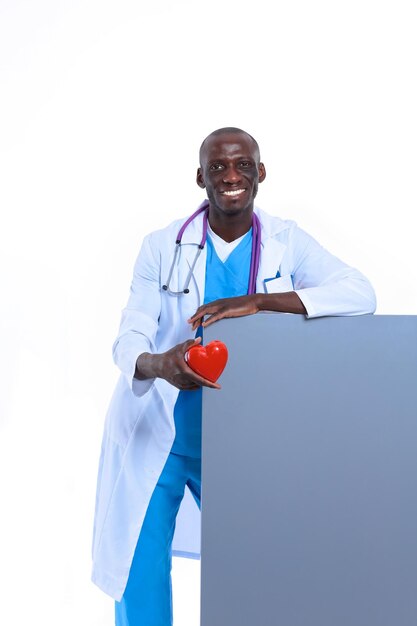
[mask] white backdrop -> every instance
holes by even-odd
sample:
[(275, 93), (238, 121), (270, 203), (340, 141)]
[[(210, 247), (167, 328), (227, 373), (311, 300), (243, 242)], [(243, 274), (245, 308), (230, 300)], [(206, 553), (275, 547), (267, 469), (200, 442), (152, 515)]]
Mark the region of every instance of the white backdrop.
[[(44, 626), (108, 626), (112, 623), (113, 603), (90, 583), (90, 550), (95, 483), (103, 419), (117, 374), (111, 359), (111, 347), (128, 293), (133, 263), (145, 233), (191, 211), (204, 197), (194, 181), (199, 143), (211, 130), (224, 125), (240, 126), (258, 138), (268, 175), (259, 192), (257, 203), (268, 211), (294, 220), (333, 252), (365, 273), (372, 280), (378, 295), (378, 313), (417, 314), (417, 297), (414, 275), (417, 257), (414, 232), (417, 157), (416, 16), (414, 1), (351, 0), (347, 2), (299, 0), (283, 2), (160, 0), (151, 3), (129, 0), (0, 0), (0, 158), (1, 254), (0, 448), (1, 512), (0, 518), (1, 622), (15, 626), (41, 619)], [(176, 625), (198, 625), (199, 563), (176, 561), (174, 571)]]

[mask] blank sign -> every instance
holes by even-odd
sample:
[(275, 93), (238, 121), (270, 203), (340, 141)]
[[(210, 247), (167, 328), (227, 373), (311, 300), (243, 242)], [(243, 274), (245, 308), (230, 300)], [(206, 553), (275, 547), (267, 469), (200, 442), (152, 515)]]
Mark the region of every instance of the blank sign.
[(202, 626), (417, 626), (417, 316), (371, 316), (306, 320), (303, 316), (280, 314), (261, 314), (251, 317), (222, 321), (205, 330), (205, 343), (215, 338), (225, 342), (229, 351), (229, 363), (221, 379), (222, 391), (205, 390), (203, 396), (202, 604)]

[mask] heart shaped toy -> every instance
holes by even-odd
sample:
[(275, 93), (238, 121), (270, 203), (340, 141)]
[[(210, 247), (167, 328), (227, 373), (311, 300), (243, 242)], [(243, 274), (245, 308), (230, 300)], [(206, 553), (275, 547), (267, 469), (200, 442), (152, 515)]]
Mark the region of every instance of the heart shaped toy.
[(210, 342), (205, 346), (199, 345), (192, 346), (185, 354), (185, 359), (190, 368), (195, 372), (201, 376), (212, 382), (216, 382), (225, 368), (228, 357), (228, 353), (226, 345), (222, 341), (215, 340)]

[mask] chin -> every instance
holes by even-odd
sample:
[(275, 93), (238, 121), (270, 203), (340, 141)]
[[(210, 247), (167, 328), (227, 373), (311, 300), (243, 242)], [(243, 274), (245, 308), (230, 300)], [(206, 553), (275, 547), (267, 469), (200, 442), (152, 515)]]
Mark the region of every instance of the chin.
[(238, 198), (225, 197), (221, 196), (216, 204), (219, 209), (227, 213), (228, 212), (245, 211), (250, 209), (253, 204), (253, 199), (251, 198), (249, 202), (247, 198)]

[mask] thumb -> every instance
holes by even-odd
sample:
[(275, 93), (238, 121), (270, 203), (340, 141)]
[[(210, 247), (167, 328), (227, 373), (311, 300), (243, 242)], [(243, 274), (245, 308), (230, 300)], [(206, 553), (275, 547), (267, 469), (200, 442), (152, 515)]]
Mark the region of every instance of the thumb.
[(201, 343), (202, 338), (201, 337), (197, 337), (197, 338), (185, 341), (183, 345), (184, 356), (186, 360), (187, 353), (190, 348)]
[(201, 337), (196, 337), (196, 338), (189, 340), (185, 341), (183, 345), (185, 349), (188, 349), (194, 345), (197, 345), (201, 343), (202, 339)]

